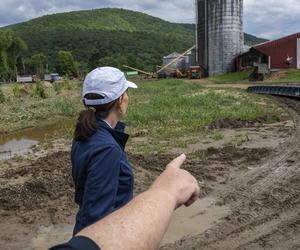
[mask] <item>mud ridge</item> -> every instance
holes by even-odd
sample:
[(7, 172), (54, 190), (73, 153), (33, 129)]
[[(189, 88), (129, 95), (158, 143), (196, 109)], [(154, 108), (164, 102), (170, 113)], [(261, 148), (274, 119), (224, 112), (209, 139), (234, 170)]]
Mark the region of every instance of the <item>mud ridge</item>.
[(207, 250), (217, 249), (300, 249), (300, 171), (300, 102), (294, 100), (283, 98), (277, 99), (283, 107), (289, 111), (296, 125), (294, 134), (286, 144), (280, 146), (268, 156), (256, 167), (248, 171), (242, 171), (228, 181), (228, 185), (224, 185), (222, 189), (214, 188), (220, 199), (220, 204), (226, 204), (230, 206), (232, 211), (224, 220), (205, 232), (194, 237), (187, 237), (182, 239), (174, 244), (169, 244), (160, 249), (209, 249)]

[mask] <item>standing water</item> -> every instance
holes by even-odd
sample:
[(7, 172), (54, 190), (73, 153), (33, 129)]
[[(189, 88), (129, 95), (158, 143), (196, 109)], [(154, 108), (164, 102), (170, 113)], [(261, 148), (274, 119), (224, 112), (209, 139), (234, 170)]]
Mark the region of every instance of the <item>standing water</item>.
[(72, 133), (74, 125), (74, 120), (69, 118), (70, 119), (63, 118), (55, 122), (42, 124), (39, 126), (32, 128), (28, 128), (8, 135), (0, 136), (0, 160), (7, 159), (17, 155), (22, 155), (30, 152), (32, 147), (36, 145), (40, 142), (44, 142), (50, 139), (60, 138), (69, 134)]
[[(219, 222), (223, 218), (227, 216), (230, 212), (229, 208), (225, 206), (217, 206), (215, 198), (211, 197), (206, 197), (199, 200), (191, 206), (187, 208), (183, 206), (175, 211), (171, 222), (167, 232), (161, 244), (162, 245), (169, 243), (174, 243), (175, 241), (187, 236), (193, 236), (200, 234), (209, 229)], [(71, 224), (62, 224), (45, 227), (46, 226), (41, 226), (36, 236), (32, 240), (30, 244), (30, 249), (47, 249), (54, 245), (68, 241), (72, 237), (72, 233), (74, 222)]]

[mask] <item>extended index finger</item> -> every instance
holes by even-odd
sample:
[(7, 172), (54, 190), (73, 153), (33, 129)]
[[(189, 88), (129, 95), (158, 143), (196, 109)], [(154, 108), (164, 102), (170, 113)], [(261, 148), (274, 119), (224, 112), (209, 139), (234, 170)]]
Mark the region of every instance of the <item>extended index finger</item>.
[(171, 166), (179, 169), (182, 165), (186, 159), (186, 155), (185, 154), (181, 154), (180, 156), (172, 160), (168, 165), (169, 166)]

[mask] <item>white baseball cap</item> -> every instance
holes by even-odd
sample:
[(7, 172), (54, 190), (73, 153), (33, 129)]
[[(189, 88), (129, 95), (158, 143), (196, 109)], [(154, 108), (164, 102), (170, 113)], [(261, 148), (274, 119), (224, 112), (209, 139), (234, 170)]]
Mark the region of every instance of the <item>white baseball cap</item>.
[[(84, 100), (86, 105), (100, 105), (109, 103), (116, 100), (129, 88), (137, 88), (136, 84), (127, 80), (123, 72), (116, 68), (110, 67), (99, 67), (88, 73), (84, 81), (83, 88), (82, 96)], [(98, 94), (104, 98), (94, 100), (85, 98), (86, 95), (91, 93)]]

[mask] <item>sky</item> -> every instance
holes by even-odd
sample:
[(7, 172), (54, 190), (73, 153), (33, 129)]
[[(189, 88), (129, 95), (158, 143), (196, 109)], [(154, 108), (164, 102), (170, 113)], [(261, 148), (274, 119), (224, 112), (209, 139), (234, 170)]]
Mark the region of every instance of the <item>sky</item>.
[[(172, 22), (195, 23), (195, 15), (194, 0), (25, 0), (0, 0), (0, 27), (24, 21), (44, 15), (49, 14), (79, 10), (94, 9), (107, 7), (120, 8), (124, 8), (143, 12)], [(244, 31), (253, 35), (269, 39), (273, 39), (294, 33), (300, 32), (300, 0), (244, 0)]]

